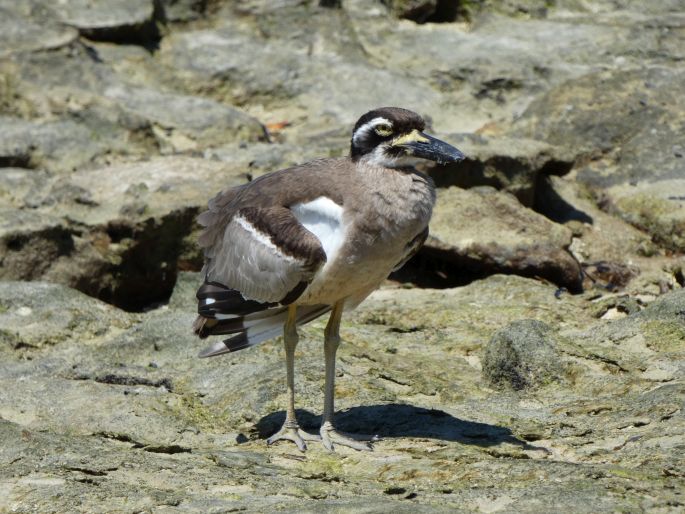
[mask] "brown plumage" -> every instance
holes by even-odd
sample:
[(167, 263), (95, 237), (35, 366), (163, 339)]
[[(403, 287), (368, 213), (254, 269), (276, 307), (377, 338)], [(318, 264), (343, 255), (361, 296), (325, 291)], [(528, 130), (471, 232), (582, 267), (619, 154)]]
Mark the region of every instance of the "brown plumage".
[(199, 223), (205, 227), (198, 240), (205, 253), (204, 283), (198, 291), (198, 316), (192, 328), (201, 339), (211, 335), (233, 335), (201, 353), (205, 357), (240, 350), (282, 334), (285, 342), (289, 400), (285, 426), (269, 440), (290, 439), (304, 450), (305, 441), (315, 436), (302, 432), (297, 426), (294, 413), (293, 368), (294, 349), (297, 342), (296, 327), (330, 311), (331, 316), (325, 332), (326, 388), (322, 429), (316, 438), (331, 450), (334, 443), (369, 450), (369, 444), (338, 434), (332, 426), (335, 352), (339, 341), (338, 330), (343, 310), (353, 308), (377, 288), (392, 270), (404, 264), (426, 240), (435, 194), (432, 180), (406, 165), (406, 158), (425, 158), (440, 162), (455, 162), (463, 157), (459, 151), (443, 142), (422, 133), (425, 123), (417, 113), (397, 108), (382, 108), (370, 112), (359, 118), (352, 135), (350, 158), (322, 159), (264, 175), (249, 183), (220, 193), (210, 201), (208, 210), (200, 215)]

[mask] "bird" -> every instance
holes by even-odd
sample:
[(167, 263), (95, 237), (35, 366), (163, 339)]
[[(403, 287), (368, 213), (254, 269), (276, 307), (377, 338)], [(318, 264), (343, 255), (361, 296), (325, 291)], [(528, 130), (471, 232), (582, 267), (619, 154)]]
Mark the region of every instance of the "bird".
[[(201, 339), (214, 335), (232, 335), (200, 352), (199, 357), (212, 357), (248, 348), (283, 334), (285, 353), (287, 401), (285, 421), (280, 429), (266, 440), (269, 445), (281, 440), (293, 441), (301, 451), (307, 450), (307, 442), (318, 441), (331, 452), (338, 445), (360, 450), (372, 450), (374, 438), (338, 432), (334, 424), (334, 389), (336, 353), (341, 341), (339, 330), (344, 311), (353, 309), (383, 283), (390, 273), (405, 264), (425, 242), (436, 195), (433, 180), (413, 167), (418, 158), (442, 164), (459, 162), (466, 157), (458, 148), (425, 133), (425, 121), (418, 113), (398, 107), (382, 107), (363, 114), (353, 128), (348, 157), (324, 158), (265, 174), (247, 183), (219, 193), (208, 202), (208, 209), (199, 215), (198, 222), (203, 227), (197, 241), (204, 252), (203, 282), (197, 291), (198, 313), (192, 329)], [(299, 339), (297, 327), (330, 312), (324, 335), (325, 382), (322, 421), (318, 435), (306, 432), (299, 425), (295, 414), (294, 355)]]

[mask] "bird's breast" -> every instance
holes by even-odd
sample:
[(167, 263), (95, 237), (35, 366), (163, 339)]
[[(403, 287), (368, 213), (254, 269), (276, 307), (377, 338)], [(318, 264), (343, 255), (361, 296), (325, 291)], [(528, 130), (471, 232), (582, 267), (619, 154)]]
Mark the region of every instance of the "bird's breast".
[(427, 177), (418, 174), (399, 172), (394, 172), (391, 176), (381, 180), (373, 180), (367, 183), (363, 207), (361, 209), (362, 214), (356, 217), (357, 233), (367, 245), (376, 246), (380, 244), (379, 251), (390, 250), (396, 244), (403, 248), (406, 243), (412, 239), (428, 225), (435, 200), (435, 191), (432, 181)]
[(435, 198), (434, 188), (430, 179), (397, 172), (395, 175), (379, 177), (367, 176), (354, 191), (347, 195), (342, 206), (319, 201), (293, 210), (301, 223), (319, 238), (327, 255), (327, 262), (317, 273), (312, 282), (300, 299), (301, 303), (332, 303), (342, 298), (362, 299), (381, 284), (395, 266), (404, 259), (408, 243), (424, 230), (430, 219)]

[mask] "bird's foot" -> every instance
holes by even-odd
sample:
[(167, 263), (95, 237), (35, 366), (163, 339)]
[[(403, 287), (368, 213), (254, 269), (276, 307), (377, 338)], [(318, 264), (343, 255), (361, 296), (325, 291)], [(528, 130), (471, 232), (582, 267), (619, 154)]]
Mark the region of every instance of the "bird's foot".
[(373, 451), (372, 443), (379, 440), (378, 435), (354, 435), (336, 430), (330, 422), (325, 422), (321, 427), (320, 431), (321, 437), (321, 441), (324, 447), (330, 451), (334, 451), (335, 445), (345, 446), (362, 451)]
[(321, 436), (303, 431), (297, 424), (286, 421), (280, 430), (267, 439), (267, 444), (271, 445), (280, 440), (287, 440), (295, 443), (300, 451), (304, 452), (307, 448), (306, 441), (321, 441)]

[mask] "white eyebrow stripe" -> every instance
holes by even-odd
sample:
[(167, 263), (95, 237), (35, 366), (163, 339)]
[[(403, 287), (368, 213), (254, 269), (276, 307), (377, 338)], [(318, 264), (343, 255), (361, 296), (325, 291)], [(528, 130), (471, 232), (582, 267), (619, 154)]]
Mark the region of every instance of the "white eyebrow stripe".
[(383, 124), (387, 124), (393, 126), (391, 121), (383, 117), (378, 117), (371, 120), (360, 127), (354, 132), (352, 140), (357, 144), (358, 140), (363, 138), (371, 131), (377, 126)]

